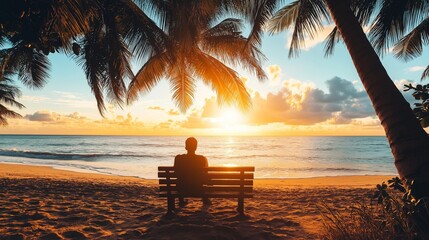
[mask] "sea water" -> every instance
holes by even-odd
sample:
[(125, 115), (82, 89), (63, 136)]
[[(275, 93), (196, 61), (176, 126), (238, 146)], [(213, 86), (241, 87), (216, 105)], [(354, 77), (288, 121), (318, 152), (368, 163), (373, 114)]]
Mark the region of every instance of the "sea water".
[[(320, 176), (397, 174), (390, 149), (385, 137), (268, 137), (225, 137), (197, 137), (199, 143), (197, 153), (206, 156), (211, 166), (256, 166), (255, 178), (304, 178)], [(50, 166), (57, 168), (78, 171), (103, 173), (116, 175), (133, 176), (150, 179), (157, 179), (157, 166), (172, 166), (175, 155), (185, 153), (184, 144), (186, 137), (168, 136), (70, 136), (48, 135), (0, 135), (0, 162)]]

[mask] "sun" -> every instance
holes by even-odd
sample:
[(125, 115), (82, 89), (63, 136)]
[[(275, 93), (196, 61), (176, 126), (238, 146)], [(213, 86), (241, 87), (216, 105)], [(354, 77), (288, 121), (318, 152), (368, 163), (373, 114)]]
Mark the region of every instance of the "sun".
[(224, 126), (238, 125), (241, 124), (244, 118), (241, 112), (233, 108), (228, 108), (221, 110), (221, 111), (218, 118), (219, 123)]
[(211, 131), (211, 134), (216, 135), (247, 135), (253, 133), (254, 129), (247, 124), (246, 117), (245, 113), (239, 110), (232, 107), (228, 107), (224, 108), (220, 108), (217, 112), (216, 116), (211, 118), (210, 120), (214, 127)]

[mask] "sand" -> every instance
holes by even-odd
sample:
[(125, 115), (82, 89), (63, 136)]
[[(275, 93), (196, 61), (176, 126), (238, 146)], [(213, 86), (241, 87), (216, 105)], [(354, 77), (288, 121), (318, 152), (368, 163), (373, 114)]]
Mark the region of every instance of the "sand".
[(213, 199), (210, 207), (204, 207), (199, 199), (191, 199), (185, 207), (178, 209), (176, 215), (166, 216), (166, 200), (157, 196), (157, 181), (98, 174), (81, 173), (36, 166), (0, 164), (0, 239), (216, 239), (318, 239), (323, 228), (319, 205), (324, 204), (338, 211), (347, 211), (347, 207), (353, 202), (360, 201), (373, 191), (375, 184), (388, 180), (394, 176), (361, 176), (327, 177), (300, 179), (255, 180), (254, 198), (245, 200), (245, 216), (239, 216), (235, 211), (237, 200)]

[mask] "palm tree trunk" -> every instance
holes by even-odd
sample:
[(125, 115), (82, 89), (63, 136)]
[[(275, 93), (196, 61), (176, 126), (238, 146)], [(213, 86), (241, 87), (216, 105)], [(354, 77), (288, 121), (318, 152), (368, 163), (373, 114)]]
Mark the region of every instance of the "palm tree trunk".
[(327, 5), (347, 47), (364, 87), (366, 90), (384, 129), (394, 157), (394, 162), (400, 177), (406, 180), (414, 180), (413, 189), (415, 197), (429, 196), (429, 137), (418, 122), (411, 109), (408, 102), (406, 101), (389, 76), (350, 8), (350, 3), (346, 0), (324, 0)]

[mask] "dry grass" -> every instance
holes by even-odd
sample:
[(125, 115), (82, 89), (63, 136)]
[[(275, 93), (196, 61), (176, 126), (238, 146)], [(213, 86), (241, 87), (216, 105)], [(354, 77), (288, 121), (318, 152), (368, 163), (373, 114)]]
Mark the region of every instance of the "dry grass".
[(351, 240), (366, 240), (373, 239), (412, 240), (429, 239), (429, 203), (426, 198), (419, 201), (414, 200), (405, 189), (399, 179), (396, 178), (389, 181), (389, 188), (385, 183), (378, 185), (373, 195), (365, 197), (359, 202), (355, 203), (349, 207), (346, 213), (336, 211), (326, 205), (319, 206), (321, 211), (324, 223), (324, 230), (321, 235), (321, 239), (332, 240), (350, 239)]

